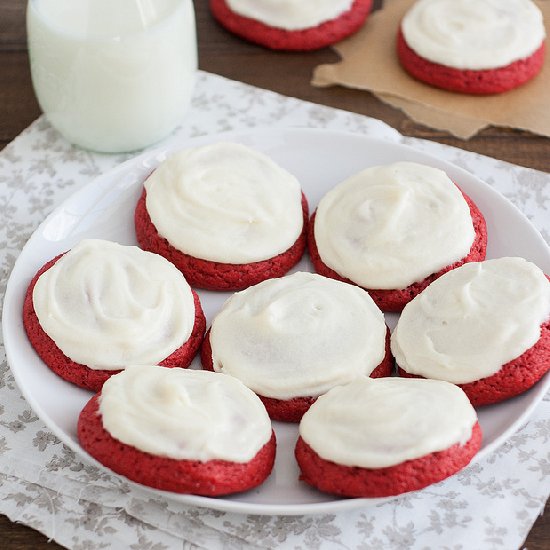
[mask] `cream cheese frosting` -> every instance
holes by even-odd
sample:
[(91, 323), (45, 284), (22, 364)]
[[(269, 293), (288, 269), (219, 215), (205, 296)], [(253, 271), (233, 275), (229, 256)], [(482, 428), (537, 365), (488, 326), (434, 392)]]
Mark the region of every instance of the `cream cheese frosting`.
[(473, 427), (477, 420), (476, 413), (463, 391), (455, 385), (441, 381), (417, 379), (387, 378), (372, 379), (363, 378), (343, 386), (337, 386), (318, 399), (303, 416), (299, 428), (300, 437), (322, 458), (350, 467), (379, 468), (392, 466), (436, 452), (444, 450), (456, 444), (465, 444), (471, 437)]
[(266, 260), (285, 252), (296, 242), (303, 228), (302, 199), (300, 186), (296, 178), (265, 155), (237, 143), (217, 143), (210, 145), (180, 151), (163, 162), (145, 182), (147, 210), (156, 229), (174, 247), (196, 258), (217, 262), (236, 264)]
[(288, 399), (299, 396), (318, 396), (337, 384), (342, 384), (371, 373), (382, 361), (385, 355), (386, 327), (383, 314), (365, 291), (357, 287), (310, 273), (298, 272), (285, 278), (268, 280), (232, 296), (213, 320), (210, 336), (214, 370), (234, 376), (259, 395), (280, 399)]
[(82, 241), (64, 255), (50, 268), (40, 276), (33, 290), (33, 305), (41, 327), (68, 358), (94, 369), (117, 370), (132, 364), (154, 364), (167, 357), (187, 341), (193, 329), (195, 314), (194, 300), (191, 289), (183, 276), (170, 262), (159, 256), (132, 246), (123, 246), (113, 242), (92, 239)]
[(460, 69), (482, 70), (502, 67), (533, 54), (541, 45), (545, 38), (545, 32), (542, 15), (538, 7), (531, 0), (419, 0), (412, 6), (403, 19), (401, 28), (406, 42), (418, 55), (436, 63)]
[(456, 383), (467, 383), (490, 376), (500, 370), (501, 366), (521, 355), (535, 344), (541, 336), (540, 326), (550, 317), (550, 283), (538, 267), (522, 258), (500, 258), (478, 263), (469, 263), (449, 272), (434, 282), (405, 307), (391, 338), (392, 351), (399, 366), (410, 373)]
[(334, 19), (350, 9), (354, 0), (232, 0), (226, 0), (227, 4), (232, 11), (242, 16), (257, 20), (269, 26), (290, 30), (300, 30), (311, 27), (315, 27), (329, 20)]
[(475, 233), (469, 207), (460, 191), (443, 171), (429, 166), (408, 162), (397, 163), (368, 168), (339, 184), (323, 197), (317, 209), (314, 228), (314, 234), (319, 254), (323, 262), (339, 274), (366, 288), (373, 289), (402, 289), (465, 257), (469, 252), (475, 237)]
[(271, 438), (272, 432), (270, 420), (260, 399), (240, 382), (234, 378), (211, 372), (153, 366), (131, 366), (121, 373), (110, 378), (103, 386), (100, 398), (100, 411), (104, 428), (116, 439), (147, 453), (170, 458), (204, 461), (218, 459), (241, 463), (250, 461)]

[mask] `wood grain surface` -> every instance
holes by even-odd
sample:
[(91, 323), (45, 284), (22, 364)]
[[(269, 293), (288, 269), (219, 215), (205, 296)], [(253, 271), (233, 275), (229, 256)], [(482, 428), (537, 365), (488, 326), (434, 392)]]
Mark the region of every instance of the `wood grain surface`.
[[(461, 141), (443, 132), (427, 128), (411, 121), (400, 112), (382, 103), (369, 93), (341, 88), (314, 89), (309, 83), (313, 69), (317, 64), (337, 61), (337, 55), (329, 49), (308, 53), (280, 53), (268, 51), (242, 41), (226, 32), (213, 21), (208, 11), (206, 0), (195, 0), (201, 69), (294, 97), (363, 114), (383, 120), (405, 135), (428, 139), (484, 154), (517, 164), (550, 172), (550, 139), (513, 129), (493, 128), (487, 129), (468, 141)], [(41, 114), (33, 93), (28, 64), (25, 27), (25, 2), (21, 0), (0, 0), (0, 150)], [(0, 550), (54, 549), (62, 547), (47, 540), (43, 535), (25, 526), (15, 523), (0, 514)], [(539, 517), (522, 547), (532, 550), (550, 550), (550, 509), (547, 502), (545, 514)]]

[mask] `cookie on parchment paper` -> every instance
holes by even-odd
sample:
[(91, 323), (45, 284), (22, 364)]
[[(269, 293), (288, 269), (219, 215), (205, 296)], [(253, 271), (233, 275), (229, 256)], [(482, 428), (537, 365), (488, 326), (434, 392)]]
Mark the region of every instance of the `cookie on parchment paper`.
[(417, 79), (436, 87), (461, 93), (483, 95), (501, 93), (515, 88), (534, 78), (542, 70), (545, 54), (545, 32), (542, 15), (538, 7), (530, 0), (418, 0), (403, 19), (397, 38), (397, 51), (400, 62), (404, 69)]

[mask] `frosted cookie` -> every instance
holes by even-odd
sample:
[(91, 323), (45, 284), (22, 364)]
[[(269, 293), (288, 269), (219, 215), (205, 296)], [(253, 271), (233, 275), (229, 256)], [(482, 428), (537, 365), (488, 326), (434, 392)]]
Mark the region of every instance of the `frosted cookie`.
[(440, 88), (471, 94), (492, 94), (506, 91), (525, 83), (539, 73), (543, 65), (545, 49), (545, 32), (542, 15), (538, 7), (530, 0), (419, 0), (409, 10), (402, 21), (397, 40), (398, 57), (404, 69), (417, 79)]
[(461, 192), (442, 170), (407, 161), (392, 164), (368, 168), (339, 184), (323, 197), (310, 221), (308, 242), (311, 259), (316, 271), (320, 274), (360, 286), (368, 291), (375, 302), (382, 310), (396, 312), (442, 274), (466, 262), (485, 259), (487, 235), (484, 217), (471, 199)]
[(129, 364), (160, 364), (170, 367), (188, 367), (202, 343), (206, 322), (198, 296), (189, 286), (180, 272), (164, 258), (137, 248), (100, 240), (83, 240), (68, 252), (46, 263), (33, 278), (26, 293), (23, 311), (24, 326), (32, 346), (50, 369), (69, 382), (97, 392), (106, 380)]
[(442, 480), (456, 473), (467, 465), (480, 448), (481, 432), (476, 413), (463, 391), (451, 384), (439, 381), (391, 378), (375, 379), (364, 378), (344, 386), (338, 386), (319, 398), (302, 418), (299, 429), (300, 436), (296, 444), (295, 455), (301, 471), (300, 479), (324, 492), (350, 497), (386, 497), (417, 490)]
[(154, 366), (130, 367), (108, 380), (103, 386), (101, 393), (91, 399), (80, 414), (78, 424), (78, 438), (83, 448), (103, 465), (133, 481), (161, 490), (209, 496), (215, 496), (244, 491), (261, 484), (270, 473), (274, 463), (276, 442), (269, 418), (260, 400), (240, 382), (230, 377), (202, 371), (175, 369)]
[(247, 147), (233, 143), (219, 143), (181, 151), (166, 159), (145, 181), (144, 190), (135, 210), (135, 226), (137, 239), (142, 248), (160, 254), (169, 260), (181, 271), (192, 286), (215, 290), (239, 290), (269, 278), (282, 276), (300, 260), (306, 245), (308, 206), (297, 179), (266, 156)]
[(251, 42), (276, 50), (312, 50), (321, 48), (337, 42), (359, 30), (369, 14), (372, 6), (372, 0), (286, 0), (210, 0), (210, 8), (214, 17), (221, 25), (234, 34)]
[(478, 263), (470, 263), (448, 273), (433, 283), (405, 307), (392, 336), (392, 349), (402, 376), (418, 376), (448, 381), (460, 385), (475, 406), (498, 402), (522, 393), (535, 384), (550, 368), (550, 282), (537, 266), (521, 258), (501, 258)]
[(297, 422), (317, 397), (336, 385), (343, 384), (364, 376), (378, 377), (391, 375), (393, 362), (389, 349), (389, 334), (383, 315), (366, 292), (357, 287), (310, 273), (299, 272), (284, 278), (266, 281), (232, 296), (214, 319), (201, 351), (203, 367), (236, 377), (260, 397), (272, 419)]

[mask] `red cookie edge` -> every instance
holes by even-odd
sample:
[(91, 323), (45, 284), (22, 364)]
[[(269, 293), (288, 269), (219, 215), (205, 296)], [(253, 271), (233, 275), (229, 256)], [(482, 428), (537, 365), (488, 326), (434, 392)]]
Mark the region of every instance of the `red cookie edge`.
[(435, 87), (459, 93), (482, 95), (496, 94), (511, 90), (525, 83), (535, 77), (542, 70), (545, 54), (545, 42), (531, 55), (505, 66), (493, 69), (475, 70), (460, 69), (432, 62), (416, 53), (408, 44), (400, 28), (397, 38), (397, 54), (402, 67), (414, 78)]
[[(473, 406), (482, 406), (500, 402), (525, 392), (537, 383), (550, 369), (550, 320), (541, 325), (541, 336), (534, 346), (525, 351), (522, 355), (503, 365), (499, 371), (487, 377), (471, 382), (457, 385), (465, 392)], [(398, 366), (398, 376), (409, 378), (425, 378), (422, 376), (409, 373), (402, 368)]]
[(481, 447), (482, 434), (478, 421), (472, 428), (472, 436), (464, 445), (456, 444), (444, 450), (431, 453), (419, 458), (406, 461), (394, 466), (373, 469), (368, 468), (344, 466), (322, 458), (299, 436), (295, 449), (295, 456), (301, 471), (300, 479), (323, 492), (349, 497), (378, 498), (393, 496), (422, 489), (427, 486), (445, 479), (466, 467)]

